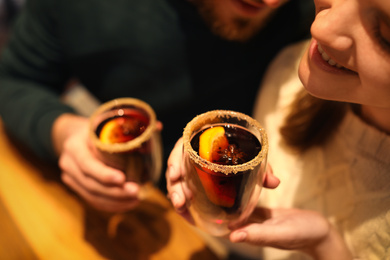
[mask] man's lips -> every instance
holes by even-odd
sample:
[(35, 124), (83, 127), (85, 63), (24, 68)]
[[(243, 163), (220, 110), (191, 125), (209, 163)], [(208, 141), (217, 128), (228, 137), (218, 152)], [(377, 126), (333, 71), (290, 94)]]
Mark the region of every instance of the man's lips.
[(240, 1), (249, 6), (252, 6), (254, 8), (263, 8), (266, 4), (261, 0), (242, 0)]
[(232, 1), (236, 7), (242, 14), (252, 16), (250, 15), (255, 15), (266, 6), (262, 1), (243, 0), (232, 0)]

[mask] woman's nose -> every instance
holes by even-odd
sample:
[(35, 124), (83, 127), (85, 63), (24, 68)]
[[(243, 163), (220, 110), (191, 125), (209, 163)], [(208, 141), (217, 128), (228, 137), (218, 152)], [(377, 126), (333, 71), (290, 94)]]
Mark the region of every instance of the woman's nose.
[(353, 29), (356, 25), (358, 14), (355, 12), (356, 8), (354, 1), (348, 0), (335, 0), (332, 4), (318, 13), (312, 25), (311, 30), (312, 37), (322, 43), (332, 47), (333, 49), (340, 50), (345, 50), (352, 47), (353, 43), (354, 31)]

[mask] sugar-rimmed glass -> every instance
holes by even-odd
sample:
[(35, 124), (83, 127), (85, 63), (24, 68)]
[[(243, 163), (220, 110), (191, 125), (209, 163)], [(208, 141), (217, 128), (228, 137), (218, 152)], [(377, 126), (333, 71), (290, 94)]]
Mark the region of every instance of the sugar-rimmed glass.
[[(160, 133), (157, 127), (157, 121), (155, 113), (149, 104), (141, 100), (133, 98), (119, 98), (107, 102), (103, 104), (94, 112), (90, 118), (90, 138), (97, 157), (106, 164), (112, 167), (122, 170), (126, 175), (127, 181), (132, 181), (140, 184), (144, 184), (148, 182), (157, 182), (161, 174), (162, 164), (162, 149)], [(99, 133), (106, 122), (114, 118), (127, 117), (141, 118), (145, 121), (141, 132), (132, 139), (124, 142), (120, 141), (113, 143), (102, 142)]]
[[(245, 222), (253, 211), (259, 198), (267, 163), (268, 141), (266, 133), (263, 127), (254, 119), (244, 114), (234, 111), (217, 110), (207, 112), (196, 117), (192, 121), (187, 124), (183, 134), (183, 139), (184, 147), (183, 151), (186, 168), (185, 184), (191, 192), (186, 192), (188, 206), (196, 226), (215, 236), (227, 236), (230, 232), (228, 226), (232, 224), (237, 225)], [(237, 129), (238, 133), (251, 133), (247, 136), (254, 136), (260, 145), (259, 151), (248, 161), (235, 165), (224, 165), (211, 162), (199, 156), (198, 150), (194, 149), (195, 145), (191, 143), (198, 134), (208, 128), (217, 126), (222, 126), (233, 131)]]

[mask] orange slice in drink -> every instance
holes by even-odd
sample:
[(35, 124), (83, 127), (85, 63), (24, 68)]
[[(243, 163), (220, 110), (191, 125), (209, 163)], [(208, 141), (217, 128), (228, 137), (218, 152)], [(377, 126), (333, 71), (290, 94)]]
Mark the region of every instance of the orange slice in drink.
[(134, 133), (134, 129), (138, 124), (135, 119), (128, 117), (118, 117), (112, 119), (105, 124), (102, 129), (99, 135), (99, 138), (102, 143), (110, 144), (115, 143), (121, 143), (128, 142), (138, 136)]
[(149, 124), (149, 119), (143, 114), (135, 110), (131, 109), (122, 109), (123, 115), (121, 116), (114, 117), (105, 122), (99, 134), (99, 138), (102, 143), (110, 144), (115, 143), (122, 143), (130, 141), (134, 139), (143, 133)]
[(221, 126), (210, 128), (201, 134), (199, 141), (199, 156), (206, 160), (214, 163), (218, 161), (221, 151), (228, 148), (229, 143), (225, 135), (225, 129)]
[[(222, 173), (214, 172), (204, 168), (196, 168), (197, 172), (207, 196), (210, 201), (216, 205), (229, 208), (234, 205), (237, 192), (236, 183), (233, 178)], [(222, 151), (228, 148), (229, 144), (227, 137), (225, 135), (225, 129), (220, 126), (216, 127), (210, 128), (201, 134), (199, 141), (199, 156), (208, 161), (216, 163), (219, 159)]]

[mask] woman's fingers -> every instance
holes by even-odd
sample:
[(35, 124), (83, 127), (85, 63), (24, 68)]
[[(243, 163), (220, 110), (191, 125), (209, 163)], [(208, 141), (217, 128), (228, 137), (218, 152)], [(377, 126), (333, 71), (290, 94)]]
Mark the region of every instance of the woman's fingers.
[(263, 186), (266, 188), (273, 189), (277, 188), (279, 186), (280, 182), (279, 178), (276, 177), (273, 173), (273, 172), (272, 168), (270, 164), (267, 164), (267, 167), (265, 175), (263, 182)]

